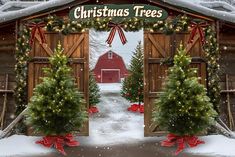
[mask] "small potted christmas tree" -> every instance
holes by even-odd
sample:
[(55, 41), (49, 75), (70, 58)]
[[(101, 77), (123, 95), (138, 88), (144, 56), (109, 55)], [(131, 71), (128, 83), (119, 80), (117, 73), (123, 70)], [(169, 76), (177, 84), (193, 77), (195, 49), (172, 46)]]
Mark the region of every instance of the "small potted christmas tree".
[(173, 146), (174, 144), (178, 144), (178, 148), (175, 154), (179, 154), (184, 148), (186, 142), (190, 147), (194, 147), (204, 142), (199, 140), (196, 136), (206, 129), (214, 122), (214, 118), (217, 114), (213, 108), (213, 106), (210, 102), (210, 100), (203, 85), (198, 82), (197, 69), (189, 67), (191, 62), (191, 58), (186, 55), (186, 51), (181, 44), (178, 50), (178, 52), (174, 57), (174, 66), (169, 68), (169, 74), (163, 92), (157, 100), (155, 104), (155, 111), (153, 114), (153, 120), (163, 129), (168, 131), (169, 133), (167, 137), (168, 139), (162, 142), (162, 146)]
[(59, 43), (52, 57), (49, 58), (50, 68), (44, 68), (45, 77), (42, 78), (42, 82), (35, 87), (33, 95), (30, 100), (29, 105), (29, 109), (27, 115), (27, 122), (33, 129), (37, 133), (44, 134), (45, 136), (42, 140), (35, 142), (43, 145), (46, 147), (50, 147), (54, 145), (58, 151), (65, 155), (66, 153), (64, 152), (63, 145), (72, 146), (77, 146), (79, 143), (75, 140), (73, 138), (72, 132), (81, 128), (83, 123), (87, 118), (87, 114), (85, 111), (85, 102), (82, 96), (77, 87), (75, 87), (74, 80), (71, 75), (71, 69), (68, 65), (68, 59), (63, 53), (62, 47)]

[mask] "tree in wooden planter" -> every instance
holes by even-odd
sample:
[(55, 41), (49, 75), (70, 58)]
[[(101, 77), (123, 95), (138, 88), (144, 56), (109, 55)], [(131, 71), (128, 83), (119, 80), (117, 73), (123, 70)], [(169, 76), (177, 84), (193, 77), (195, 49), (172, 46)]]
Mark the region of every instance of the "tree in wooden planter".
[(191, 58), (186, 55), (186, 51), (181, 44), (179, 48), (177, 53), (174, 58), (174, 66), (169, 69), (169, 75), (164, 88), (163, 92), (157, 100), (155, 104), (156, 109), (153, 115), (153, 120), (163, 129), (169, 131), (168, 138), (167, 140), (162, 142), (162, 146), (172, 146), (177, 143), (178, 144), (178, 148), (175, 154), (180, 153), (185, 147), (184, 143), (188, 143), (189, 147), (194, 147), (204, 142), (199, 140), (195, 135), (199, 134), (206, 129), (214, 122), (214, 118), (217, 114), (213, 108), (213, 106), (209, 98), (206, 94), (206, 90), (203, 85), (198, 82), (197, 73), (197, 69), (188, 67), (191, 62)]
[(143, 77), (144, 57), (143, 48), (141, 42), (139, 42), (136, 48), (131, 60), (130, 71), (130, 75), (123, 80), (122, 86), (121, 95), (129, 101), (132, 102), (136, 102), (139, 104), (134, 104), (129, 107), (128, 110), (132, 111), (136, 111), (139, 109), (140, 112), (143, 113), (143, 105), (140, 104), (143, 102), (143, 86), (144, 88), (143, 81)]
[(44, 71), (46, 77), (42, 78), (42, 82), (35, 87), (33, 95), (29, 103), (29, 109), (27, 115), (27, 121), (30, 126), (38, 133), (46, 135), (43, 139), (36, 143), (41, 144), (47, 147), (55, 146), (61, 154), (65, 154), (63, 149), (63, 145), (73, 146), (77, 146), (78, 142), (73, 139), (72, 132), (81, 128), (83, 123), (87, 118), (87, 114), (84, 107), (83, 107), (85, 102), (77, 88), (75, 86), (74, 81), (71, 75), (71, 68), (67, 66), (68, 60), (66, 56), (62, 53), (62, 48), (59, 43), (54, 54), (49, 60), (51, 67), (49, 68), (45, 68)]
[(100, 96), (101, 98), (100, 91), (99, 87), (94, 77), (93, 72), (90, 71), (89, 74), (89, 113), (97, 113), (98, 111), (98, 107), (97, 109), (96, 104), (98, 104), (100, 101)]

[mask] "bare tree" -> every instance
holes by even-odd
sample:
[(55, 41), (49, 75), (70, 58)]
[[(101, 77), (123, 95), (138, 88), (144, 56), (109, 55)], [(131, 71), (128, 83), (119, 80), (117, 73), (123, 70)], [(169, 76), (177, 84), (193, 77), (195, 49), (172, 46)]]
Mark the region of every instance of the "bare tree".
[(108, 46), (105, 42), (105, 41), (107, 37), (107, 33), (105, 32), (100, 32), (93, 30), (95, 29), (90, 29), (89, 35), (90, 39), (89, 43), (90, 45), (90, 68), (93, 69), (100, 55), (108, 50)]

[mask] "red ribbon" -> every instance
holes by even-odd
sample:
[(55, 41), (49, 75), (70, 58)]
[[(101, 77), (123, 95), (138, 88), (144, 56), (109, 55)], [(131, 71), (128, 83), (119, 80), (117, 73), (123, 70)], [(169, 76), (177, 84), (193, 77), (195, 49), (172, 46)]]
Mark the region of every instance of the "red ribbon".
[(175, 153), (173, 154), (177, 155), (184, 150), (185, 146), (185, 143), (189, 145), (191, 147), (195, 147), (200, 144), (204, 144), (205, 142), (200, 140), (195, 136), (179, 136), (172, 134), (168, 134), (167, 136), (167, 140), (161, 142), (161, 146), (171, 147), (172, 146), (176, 144), (178, 144), (178, 147)]
[(38, 144), (40, 144), (48, 148), (52, 147), (53, 145), (61, 154), (66, 155), (67, 155), (65, 151), (64, 150), (63, 146), (66, 145), (71, 147), (76, 146), (80, 145), (79, 144), (79, 142), (75, 140), (74, 139), (73, 135), (72, 134), (68, 134), (65, 136), (47, 136), (43, 137), (43, 139), (35, 142)]
[(116, 33), (117, 30), (121, 41), (123, 45), (126, 44), (127, 40), (123, 31), (122, 26), (122, 25), (111, 22), (109, 22), (108, 26), (113, 28), (111, 28), (111, 31), (109, 35), (107, 40), (106, 41), (110, 46), (112, 42)]
[(130, 107), (129, 106), (127, 110), (129, 111), (136, 112), (139, 110), (140, 113), (144, 113), (144, 105), (134, 104), (133, 103)]
[(91, 107), (90, 107), (88, 111), (90, 114), (94, 113), (98, 113), (99, 111), (97, 107), (95, 106)]
[(208, 24), (204, 22), (196, 23), (197, 22), (192, 22), (191, 25), (192, 29), (189, 39), (188, 43), (193, 43), (194, 38), (197, 33), (197, 29), (198, 31), (200, 36), (201, 42), (204, 46), (205, 40), (205, 36), (203, 28), (206, 28), (204, 27), (208, 26)]
[(40, 37), (42, 45), (44, 43), (46, 43), (45, 34), (44, 36), (43, 29), (42, 29), (45, 25), (45, 23), (44, 22), (34, 23), (36, 22), (32, 22), (26, 25), (27, 26), (33, 30), (31, 30), (30, 45), (31, 45), (33, 44), (37, 31)]

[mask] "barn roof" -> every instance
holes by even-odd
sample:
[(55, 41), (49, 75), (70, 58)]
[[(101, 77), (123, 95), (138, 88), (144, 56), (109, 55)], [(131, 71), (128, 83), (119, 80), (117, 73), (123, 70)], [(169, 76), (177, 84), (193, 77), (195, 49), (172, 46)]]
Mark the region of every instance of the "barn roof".
[(105, 52), (101, 55), (99, 57), (95, 65), (94, 70), (97, 66), (98, 62), (101, 62), (101, 58), (102, 58), (106, 55), (108, 55), (106, 54), (110, 52), (119, 57), (119, 59), (124, 63), (122, 64), (126, 67), (125, 68), (127, 67), (124, 61), (122, 56), (112, 50), (109, 50)]
[(121, 58), (123, 57), (121, 56), (112, 50), (109, 50), (105, 52), (101, 55), (100, 56), (99, 58), (101, 58), (101, 57), (106, 55), (106, 54), (110, 52), (120, 57)]
[[(157, 2), (161, 1), (171, 5), (176, 6), (181, 8), (185, 8), (182, 10), (189, 10), (198, 13), (203, 14), (207, 16), (230, 22), (235, 23), (235, 0), (146, 0), (148, 1)], [(31, 15), (45, 10), (54, 8), (68, 4), (75, 1), (76, 0), (60, 0), (34, 1), (23, 1), (19, 0), (15, 1), (7, 0), (0, 0), (0, 23), (2, 23), (13, 20), (23, 17)]]
[(107, 53), (111, 52), (119, 57), (120, 57), (120, 58), (126, 67), (126, 65), (124, 61), (122, 56), (112, 50), (109, 50), (105, 52), (101, 55), (99, 57), (96, 63), (97, 64), (99, 62), (100, 58), (101, 58), (107, 54)]

